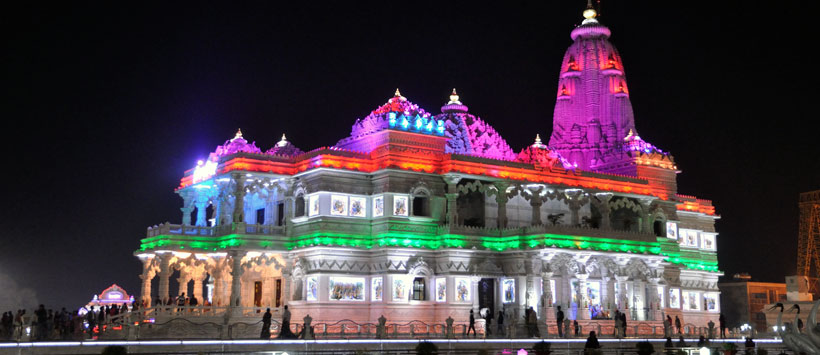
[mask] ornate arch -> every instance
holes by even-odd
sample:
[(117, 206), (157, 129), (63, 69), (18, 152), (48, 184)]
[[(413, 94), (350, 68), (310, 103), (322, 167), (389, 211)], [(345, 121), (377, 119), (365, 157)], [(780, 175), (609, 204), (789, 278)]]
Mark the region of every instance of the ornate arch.
[(626, 272), (632, 277), (635, 277), (636, 274), (644, 278), (644, 280), (648, 280), (652, 275), (652, 271), (643, 260), (636, 258), (632, 258), (625, 267)]
[(424, 261), (422, 257), (418, 257), (414, 262), (408, 264), (407, 273), (408, 275), (413, 276), (429, 277), (434, 276), (434, 272), (432, 268), (430, 268), (428, 264)]

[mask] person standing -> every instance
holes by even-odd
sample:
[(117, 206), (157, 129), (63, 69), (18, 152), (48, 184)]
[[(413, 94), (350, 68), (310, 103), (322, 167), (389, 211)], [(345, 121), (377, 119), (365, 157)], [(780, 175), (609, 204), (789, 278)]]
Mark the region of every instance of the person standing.
[(720, 334), (721, 338), (725, 338), (726, 336), (726, 329), (725, 318), (723, 314), (721, 313), (719, 316), (719, 320)]
[(562, 310), (561, 311), (561, 306), (558, 306), (557, 308), (556, 321), (557, 319), (558, 334), (559, 338), (563, 338), (563, 330), (564, 314)]
[(588, 337), (584, 347), (584, 349), (600, 349), (600, 345), (597, 338), (595, 331), (590, 331), (589, 333), (589, 337)]
[(504, 321), (504, 313), (502, 308), (498, 313), (497, 326), (497, 332), (499, 337), (504, 336), (504, 331), (503, 327)]
[(290, 326), (291, 314), (289, 310), (287, 305), (284, 306), (282, 321), (282, 324), (278, 338), (283, 339), (295, 339), (296, 335), (291, 331)]
[(682, 326), (681, 321), (677, 315), (676, 314), (675, 321), (675, 326), (679, 335), (683, 334), (682, 333)]
[(271, 316), (270, 308), (267, 308), (262, 320), (262, 328), (260, 336), (261, 339), (270, 339), (271, 335), (270, 330), (271, 322), (272, 314)]
[(624, 338), (628, 337), (627, 336), (627, 321), (625, 313), (621, 313), (621, 319), (622, 333)]
[(471, 308), (469, 315), (469, 327), (468, 327), (466, 335), (469, 335), (470, 330), (474, 331), (473, 332), (474, 337), (476, 336), (475, 323), (475, 319), (473, 310)]

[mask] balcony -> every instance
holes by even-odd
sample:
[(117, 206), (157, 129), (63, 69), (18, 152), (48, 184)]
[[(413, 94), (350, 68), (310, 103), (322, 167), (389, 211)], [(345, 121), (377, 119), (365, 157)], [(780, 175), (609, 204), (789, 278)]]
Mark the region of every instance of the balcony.
[(234, 234), (271, 236), (285, 236), (285, 227), (281, 226), (235, 223), (228, 225), (224, 225), (209, 227), (166, 223), (147, 228), (146, 237), (148, 238), (163, 235), (216, 237)]

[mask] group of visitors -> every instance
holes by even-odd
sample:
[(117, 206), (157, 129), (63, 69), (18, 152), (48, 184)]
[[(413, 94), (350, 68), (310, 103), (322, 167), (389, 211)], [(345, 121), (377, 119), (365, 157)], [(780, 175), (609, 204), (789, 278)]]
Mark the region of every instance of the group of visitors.
[(627, 331), (627, 321), (625, 312), (620, 312), (620, 310), (616, 309), (614, 315), (614, 321), (615, 325), (614, 336), (621, 338), (626, 337)]
[[(174, 308), (170, 306), (185, 307), (195, 307), (200, 305), (198, 299), (195, 297), (186, 297), (185, 291), (178, 296), (165, 298), (161, 299), (158, 297), (153, 298), (155, 307), (165, 306), (166, 310)], [(206, 306), (212, 306), (207, 300), (201, 305)], [(182, 310), (181, 308), (177, 308), (178, 312)]]
[[(296, 339), (303, 336), (305, 329), (303, 328), (298, 334), (294, 334), (291, 329), (291, 313), (288, 309), (287, 305), (283, 306), (282, 321), (279, 334), (278, 333), (277, 339)], [(261, 339), (271, 339), (271, 334), (270, 330), (272, 319), (272, 315), (269, 307), (263, 315), (262, 324), (262, 328), (260, 336)]]
[[(56, 340), (79, 340), (90, 336), (98, 325), (105, 325), (120, 320), (116, 316), (130, 311), (127, 305), (117, 306), (118, 305), (103, 306), (99, 308), (92, 306), (88, 309), (83, 307), (72, 313), (64, 308), (59, 310), (47, 309), (41, 304), (34, 311), (29, 313), (25, 309), (21, 309), (16, 312), (9, 311), (4, 313), (0, 319), (0, 340), (9, 340), (18, 341), (26, 337), (33, 341)], [(135, 302), (134, 310), (139, 306)]]

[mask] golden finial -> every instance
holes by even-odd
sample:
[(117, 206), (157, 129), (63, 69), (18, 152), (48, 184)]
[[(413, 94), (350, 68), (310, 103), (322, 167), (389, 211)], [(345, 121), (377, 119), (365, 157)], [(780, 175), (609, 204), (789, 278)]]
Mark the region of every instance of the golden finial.
[(241, 131), (241, 127), (237, 132), (234, 139), (243, 138), (243, 135)]
[(588, 20), (594, 20), (597, 16), (597, 12), (594, 8), (591, 0), (587, 0), (587, 7), (583, 12), (583, 17)]
[(397, 88), (394, 95), (396, 97), (400, 97), (402, 96), (400, 92), (399, 88)]
[(625, 141), (630, 139), (634, 134), (632, 129), (630, 129), (627, 136), (624, 139)]
[(537, 134), (535, 140), (535, 144), (540, 145), (542, 144), (541, 137), (540, 139), (540, 134)]
[(461, 103), (459, 100), (460, 97), (459, 96), (457, 93), (455, 88), (454, 87), (450, 96), (449, 95), (450, 101), (449, 100), (448, 105), (451, 104), (456, 104), (461, 105)]
[(284, 146), (288, 144), (285, 133), (283, 133), (281, 139), (277, 144), (279, 146)]

